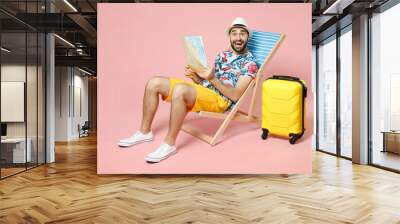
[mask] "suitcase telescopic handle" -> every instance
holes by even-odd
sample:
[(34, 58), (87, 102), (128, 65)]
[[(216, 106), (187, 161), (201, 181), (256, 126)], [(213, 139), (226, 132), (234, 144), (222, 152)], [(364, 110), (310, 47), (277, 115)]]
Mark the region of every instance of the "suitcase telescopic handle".
[(301, 80), (297, 77), (290, 76), (280, 75), (273, 75), (272, 78), (275, 79), (287, 80), (292, 81), (299, 81)]

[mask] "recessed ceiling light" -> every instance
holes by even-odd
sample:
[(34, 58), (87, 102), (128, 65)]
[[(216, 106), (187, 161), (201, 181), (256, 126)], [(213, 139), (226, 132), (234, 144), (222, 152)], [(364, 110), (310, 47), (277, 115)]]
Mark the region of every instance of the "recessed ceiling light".
[(74, 45), (70, 42), (60, 36), (56, 34), (53, 35), (68, 45), (74, 48), (75, 48), (75, 45)]
[(78, 12), (78, 11), (68, 0), (64, 0), (64, 1), (73, 11)]
[(89, 72), (78, 67), (78, 71), (79, 70), (84, 73), (89, 75), (92, 76), (93, 74)]
[(1, 51), (3, 51), (7, 53), (10, 53), (12, 51), (4, 47), (1, 47)]
[(327, 8), (322, 14), (342, 14), (344, 9), (353, 3), (356, 0), (337, 0)]

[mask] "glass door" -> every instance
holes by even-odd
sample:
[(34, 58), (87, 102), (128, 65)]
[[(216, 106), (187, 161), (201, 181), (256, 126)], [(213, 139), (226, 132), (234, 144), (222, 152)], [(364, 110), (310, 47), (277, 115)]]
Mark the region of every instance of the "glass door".
[(340, 155), (348, 158), (352, 158), (352, 34), (351, 25), (341, 31), (340, 42)]
[(336, 134), (337, 130), (336, 119), (336, 78), (337, 74), (336, 63), (336, 35), (333, 35), (325, 41), (320, 44), (317, 51), (318, 56), (317, 83), (318, 87), (317, 98), (317, 111), (318, 115), (317, 126), (317, 149), (323, 151), (334, 154), (336, 154)]
[(400, 43), (400, 33), (393, 27), (398, 27), (398, 22), (400, 19), (400, 3), (391, 8), (378, 14), (374, 14), (371, 20), (371, 56), (372, 60), (370, 106), (371, 104), (370, 119), (371, 123), (370, 128), (371, 147), (370, 152), (370, 159), (372, 164), (389, 169), (400, 171), (400, 102), (399, 98), (400, 92), (400, 65), (399, 61)]
[[(1, 133), (0, 156), (0, 179), (10, 176), (45, 163), (45, 63), (46, 58), (45, 45), (46, 43), (45, 34), (27, 24), (17, 20), (10, 15), (0, 12), (0, 45), (1, 49), (0, 60), (0, 97), (0, 112)], [(46, 1), (21, 1), (17, 2), (9, 1), (5, 2), (1, 1), (0, 6), (12, 6), (19, 14), (28, 13), (44, 13), (45, 9), (42, 7)]]
[(27, 61), (26, 35), (25, 31), (21, 32), (13, 32), (7, 33), (3, 32), (1, 35), (1, 45), (2, 49), (1, 56), (1, 84), (0, 88), (1, 92), (1, 104), (0, 108), (1, 112), (1, 127), (2, 131), (0, 151), (1, 149), (1, 178), (6, 177), (22, 171), (26, 170), (26, 163), (31, 161), (32, 152), (27, 150), (26, 133), (26, 78), (27, 72), (26, 59)]

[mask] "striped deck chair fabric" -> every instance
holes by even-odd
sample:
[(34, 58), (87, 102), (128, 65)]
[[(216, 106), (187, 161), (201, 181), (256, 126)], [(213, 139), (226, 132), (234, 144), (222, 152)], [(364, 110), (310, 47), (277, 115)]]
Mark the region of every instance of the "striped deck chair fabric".
[(253, 55), (256, 59), (256, 63), (259, 69), (262, 66), (265, 60), (270, 54), (277, 44), (281, 38), (283, 34), (269, 32), (257, 31), (253, 31), (248, 43), (248, 49)]

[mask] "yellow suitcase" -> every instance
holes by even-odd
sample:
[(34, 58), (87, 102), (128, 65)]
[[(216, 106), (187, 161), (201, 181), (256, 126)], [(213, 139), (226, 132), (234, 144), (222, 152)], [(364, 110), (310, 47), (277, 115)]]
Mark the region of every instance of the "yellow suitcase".
[(265, 140), (269, 134), (289, 138), (289, 142), (293, 144), (304, 135), (305, 128), (304, 116), (305, 112), (305, 99), (307, 95), (307, 89), (304, 81), (296, 77), (288, 76), (275, 76), (265, 79), (262, 86), (262, 133), (261, 137)]

